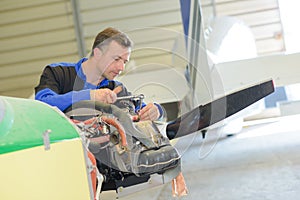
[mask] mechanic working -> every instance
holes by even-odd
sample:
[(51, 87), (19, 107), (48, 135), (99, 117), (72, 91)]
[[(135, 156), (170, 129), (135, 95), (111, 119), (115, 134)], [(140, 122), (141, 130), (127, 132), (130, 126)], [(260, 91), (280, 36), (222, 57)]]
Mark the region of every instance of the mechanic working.
[[(75, 103), (82, 100), (90, 100), (99, 101), (105, 103), (112, 104), (116, 102), (118, 97), (130, 96), (131, 94), (122, 83), (114, 80), (124, 69), (125, 65), (129, 60), (133, 43), (128, 35), (114, 28), (109, 27), (99, 33), (95, 38), (89, 58), (84, 57), (76, 63), (70, 63), (64, 62), (51, 64), (46, 66), (41, 76), (40, 81), (37, 87), (35, 87), (35, 99), (57, 107), (62, 111), (66, 110), (70, 106)], [(163, 114), (163, 109), (158, 103), (151, 103), (139, 105), (135, 102), (134, 103), (139, 116), (140, 120), (158, 120)]]

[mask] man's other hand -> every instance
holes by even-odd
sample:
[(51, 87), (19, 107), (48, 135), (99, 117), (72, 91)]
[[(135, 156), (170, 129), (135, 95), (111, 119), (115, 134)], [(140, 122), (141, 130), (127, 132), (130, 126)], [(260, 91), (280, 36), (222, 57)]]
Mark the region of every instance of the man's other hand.
[(153, 121), (158, 119), (160, 115), (158, 107), (153, 103), (148, 103), (145, 107), (140, 110), (138, 114), (140, 118), (140, 120), (149, 120)]

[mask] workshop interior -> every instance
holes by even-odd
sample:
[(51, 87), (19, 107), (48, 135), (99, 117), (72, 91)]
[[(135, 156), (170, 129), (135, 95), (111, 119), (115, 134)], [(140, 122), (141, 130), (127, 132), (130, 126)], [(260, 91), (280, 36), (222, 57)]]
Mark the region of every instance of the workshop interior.
[[(293, 0), (132, 0), (121, 1), (88, 0), (0, 0), (0, 118), (0, 199), (7, 200), (63, 199), (86, 200), (174, 199), (233, 200), (298, 199), (300, 192), (300, 123), (300, 44), (298, 23), (300, 2)], [(83, 57), (89, 57), (95, 34), (107, 27), (115, 27), (126, 33), (134, 43), (129, 62), (115, 80), (123, 83), (132, 94), (119, 99), (124, 107), (95, 101), (81, 101), (73, 104), (71, 108), (63, 112), (56, 107), (36, 100), (34, 90), (46, 65), (57, 62), (76, 62)], [(159, 121), (142, 121), (131, 112), (132, 101), (160, 104), (165, 114)], [(107, 136), (109, 141), (99, 141)]]

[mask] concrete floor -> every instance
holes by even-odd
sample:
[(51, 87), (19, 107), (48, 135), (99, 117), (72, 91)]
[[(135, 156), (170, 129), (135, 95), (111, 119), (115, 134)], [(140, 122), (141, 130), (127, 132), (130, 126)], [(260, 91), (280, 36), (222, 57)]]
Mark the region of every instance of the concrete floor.
[[(230, 137), (223, 135), (221, 128), (208, 131), (207, 137), (203, 140), (201, 134), (196, 134), (182, 138), (176, 142), (176, 146), (183, 157), (182, 162), (183, 171), (189, 191), (187, 196), (180, 198), (173, 198), (171, 194), (171, 184), (166, 184), (149, 189), (143, 190), (127, 196), (119, 197), (120, 200), (130, 200), (136, 199), (151, 200), (155, 199), (159, 200), (178, 199), (196, 200), (200, 199), (205, 200), (239, 200), (243, 199), (256, 200), (298, 200), (300, 195), (300, 115), (293, 115), (284, 117), (261, 120), (249, 123), (245, 125), (241, 133)], [(103, 193), (102, 199), (114, 199), (113, 193)]]

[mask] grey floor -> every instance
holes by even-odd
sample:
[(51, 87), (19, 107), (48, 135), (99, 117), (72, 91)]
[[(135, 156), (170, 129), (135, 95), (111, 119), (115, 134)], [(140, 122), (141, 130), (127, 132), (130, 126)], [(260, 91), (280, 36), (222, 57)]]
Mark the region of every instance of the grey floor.
[[(145, 200), (152, 199), (165, 200), (169, 199), (216, 200), (239, 200), (243, 199), (256, 200), (296, 200), (300, 199), (300, 115), (295, 115), (283, 117), (257, 121), (246, 124), (240, 134), (229, 137), (223, 134), (221, 129), (210, 130), (207, 135), (206, 139), (203, 140), (201, 134), (196, 134), (179, 139), (175, 145), (183, 156), (182, 161), (183, 173), (190, 193), (186, 196), (181, 198), (173, 198), (171, 194), (171, 184), (166, 184), (149, 189), (142, 190), (130, 195), (119, 197), (120, 200), (142, 199)], [(110, 193), (103, 194), (102, 199), (113, 199)]]

